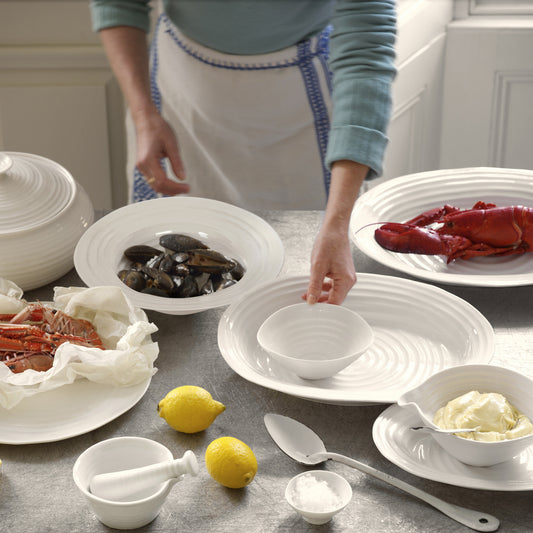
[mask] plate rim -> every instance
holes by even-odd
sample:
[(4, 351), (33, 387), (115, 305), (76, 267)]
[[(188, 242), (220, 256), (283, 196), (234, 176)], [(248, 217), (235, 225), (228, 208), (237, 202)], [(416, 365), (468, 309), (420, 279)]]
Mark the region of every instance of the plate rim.
[[(82, 423), (74, 429), (62, 432), (50, 433), (49, 437), (41, 437), (29, 438), (22, 436), (17, 438), (6, 439), (4, 432), (0, 438), (0, 444), (13, 445), (17, 445), (38, 444), (61, 441), (84, 434), (99, 428), (111, 422), (134, 407), (145, 395), (153, 377), (149, 376), (148, 378), (134, 385), (127, 387), (114, 387), (109, 384), (109, 388), (126, 391), (131, 394), (131, 400), (124, 404), (109, 412), (106, 417), (99, 418), (97, 421), (88, 420), (81, 416), (78, 418)], [(83, 378), (49, 391), (38, 393), (39, 398), (46, 402), (46, 395), (50, 393), (55, 393), (66, 387), (71, 392), (82, 382), (94, 383), (96, 385), (104, 385)], [(14, 406), (11, 410), (0, 407), (0, 418), (3, 411), (12, 411), (18, 407)], [(98, 393), (95, 398), (100, 398), (104, 403), (109, 397), (101, 397)], [(56, 421), (52, 418), (48, 421), (52, 424)], [(26, 400), (24, 399), (17, 405), (21, 404)], [(125, 400), (129, 395), (125, 394)]]

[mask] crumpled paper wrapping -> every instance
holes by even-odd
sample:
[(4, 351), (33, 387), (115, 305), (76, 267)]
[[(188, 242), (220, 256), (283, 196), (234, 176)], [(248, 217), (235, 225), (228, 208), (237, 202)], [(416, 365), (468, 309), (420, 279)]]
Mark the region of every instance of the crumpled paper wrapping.
[[(144, 311), (133, 306), (127, 299), (119, 287), (95, 287), (91, 288), (73, 287), (54, 287), (54, 299), (51, 305), (73, 317), (90, 320), (107, 349), (91, 348), (66, 343), (59, 346), (54, 357), (53, 367), (44, 373), (30, 370), (17, 374), (12, 373), (6, 365), (0, 362), (0, 405), (8, 410), (28, 396), (57, 388), (81, 378), (116, 387), (125, 387), (137, 384), (151, 377), (158, 370), (153, 366), (159, 352), (157, 343), (152, 342), (150, 335), (158, 330), (154, 323), (149, 323)], [(11, 281), (0, 278), (0, 314), (8, 314), (17, 313), (29, 303), (22, 299), (23, 291)]]

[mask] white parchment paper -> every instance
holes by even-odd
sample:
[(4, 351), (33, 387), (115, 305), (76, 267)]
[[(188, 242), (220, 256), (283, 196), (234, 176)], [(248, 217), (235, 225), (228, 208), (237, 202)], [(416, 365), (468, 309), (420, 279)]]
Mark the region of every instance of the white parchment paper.
[[(12, 408), (27, 396), (54, 389), (82, 378), (116, 387), (127, 387), (144, 381), (157, 372), (154, 363), (159, 353), (159, 346), (151, 340), (151, 334), (157, 331), (157, 327), (149, 322), (144, 311), (133, 306), (118, 287), (55, 287), (52, 306), (73, 317), (90, 320), (107, 349), (89, 348), (66, 343), (59, 346), (54, 357), (53, 367), (44, 373), (30, 370), (17, 374), (12, 373), (6, 365), (0, 362), (0, 405), (7, 409)], [(23, 298), (23, 291), (10, 281), (0, 278), (0, 314), (10, 314), (20, 312), (28, 303)]]

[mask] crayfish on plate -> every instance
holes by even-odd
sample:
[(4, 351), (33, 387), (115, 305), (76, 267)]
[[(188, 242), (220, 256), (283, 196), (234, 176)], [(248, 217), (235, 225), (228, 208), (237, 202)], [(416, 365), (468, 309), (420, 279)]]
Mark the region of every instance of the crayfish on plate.
[(533, 208), (521, 206), (498, 207), (494, 204), (479, 201), (470, 209), (463, 210), (454, 206), (446, 205), (427, 211), (404, 223), (387, 223), (379, 227), (375, 232), (375, 239), (383, 248), (396, 252), (447, 256), (448, 263), (457, 259), (466, 259), (482, 256), (502, 256), (530, 252), (533, 248)]
[(40, 371), (46, 371), (52, 367), (55, 353), (58, 347), (65, 342), (82, 346), (90, 347), (105, 348), (93, 325), (87, 320), (74, 318), (61, 311), (38, 303), (28, 305), (17, 314), (0, 314), (0, 360), (14, 373), (19, 373), (29, 369)]

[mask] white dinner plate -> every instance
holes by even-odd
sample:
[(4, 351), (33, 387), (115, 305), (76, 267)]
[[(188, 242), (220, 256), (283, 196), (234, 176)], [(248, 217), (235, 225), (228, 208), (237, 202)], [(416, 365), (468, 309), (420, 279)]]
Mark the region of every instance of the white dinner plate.
[[(151, 200), (128, 205), (113, 211), (96, 222), (81, 237), (74, 254), (74, 263), (79, 276), (89, 287), (114, 285), (122, 288), (131, 302), (140, 308), (158, 311), (162, 313), (180, 315), (196, 313), (212, 308), (227, 306), (247, 290), (261, 282), (275, 278), (279, 273), (284, 263), (284, 249), (280, 237), (266, 221), (251, 212), (223, 202), (201, 198), (176, 196)], [(187, 298), (167, 298), (141, 293), (131, 289), (119, 280), (117, 274), (127, 263), (122, 254), (127, 247), (138, 244), (148, 244), (160, 249), (159, 238), (164, 233), (184, 233), (197, 238), (213, 249), (239, 261), (246, 271), (242, 279), (232, 286), (211, 294)]]
[(358, 280), (347, 296), (343, 304), (360, 314), (374, 330), (375, 340), (371, 348), (356, 361), (339, 373), (328, 379), (304, 380), (279, 365), (259, 345), (256, 337), (258, 329), (266, 318), (281, 307), (300, 302), (310, 279), (306, 276), (288, 276), (260, 285), (226, 309), (219, 323), (218, 342), (221, 353), (227, 363), (235, 372), (253, 383), (298, 397), (325, 403), (349, 405), (395, 402), (400, 395), (423, 381), (435, 372), (451, 366), (487, 362), (492, 358), (494, 347), (494, 332), (488, 321), (470, 304), (446, 291), (428, 284), (394, 277), (363, 273), (358, 273)]
[(445, 256), (398, 253), (384, 249), (374, 240), (374, 233), (380, 223), (393, 222), (404, 222), (429, 209), (449, 204), (465, 209), (470, 208), (478, 201), (492, 202), (499, 206), (524, 205), (533, 208), (533, 171), (513, 169), (482, 168), (471, 168), (433, 171), (409, 175), (385, 181), (371, 189), (360, 197), (354, 207), (350, 224), (350, 234), (355, 245), (369, 257), (386, 266), (422, 279), (440, 283), (477, 286), (496, 287), (529, 285), (533, 283), (533, 253), (496, 257), (479, 257), (466, 260), (456, 260), (447, 265)]
[(11, 409), (0, 408), (0, 444), (31, 444), (58, 441), (86, 433), (102, 426), (113, 420), (134, 406), (144, 395), (150, 383), (151, 378), (139, 384), (125, 388), (100, 384), (83, 379), (47, 392), (40, 393), (26, 398)]
[(525, 449), (521, 454), (507, 462), (488, 467), (474, 467), (462, 463), (445, 452), (431, 436), (410, 430), (410, 427), (420, 425), (420, 418), (415, 414), (397, 405), (392, 405), (379, 415), (373, 426), (373, 439), (378, 449), (384, 457), (404, 470), (420, 477), (452, 485), (483, 490), (510, 491), (524, 491), (533, 489), (533, 445)]

